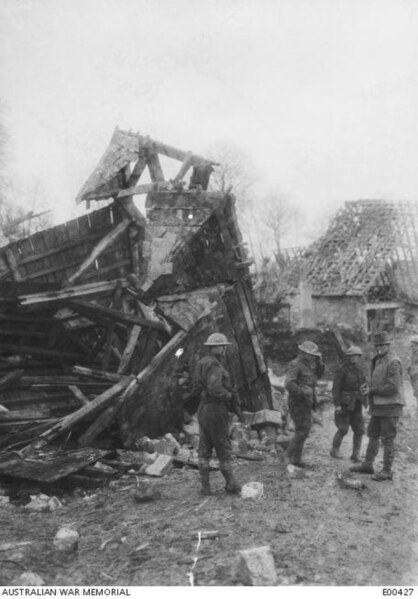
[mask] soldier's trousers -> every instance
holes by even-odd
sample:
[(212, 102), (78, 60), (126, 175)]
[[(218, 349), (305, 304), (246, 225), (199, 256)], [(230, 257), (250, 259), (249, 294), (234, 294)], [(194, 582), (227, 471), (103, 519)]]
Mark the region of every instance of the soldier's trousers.
[(200, 404), (198, 412), (199, 434), (199, 447), (198, 452), (200, 461), (208, 461), (212, 456), (213, 448), (220, 462), (230, 462), (232, 458), (232, 447), (229, 435), (229, 425), (228, 410), (225, 403), (209, 402)]
[(380, 440), (381, 440), (383, 448), (383, 466), (386, 471), (391, 471), (395, 450), (394, 443), (397, 432), (399, 417), (390, 417), (376, 416), (372, 415), (369, 423), (367, 432), (369, 439), (365, 461), (372, 464), (378, 453)]
[(348, 432), (351, 425), (355, 437), (360, 440), (361, 445), (361, 437), (364, 435), (365, 431), (364, 421), (360, 401), (356, 405), (354, 410), (350, 411), (343, 409), (343, 411), (335, 415), (335, 423), (338, 429), (333, 440), (333, 445), (335, 448), (339, 448), (344, 437)]
[(289, 444), (286, 454), (288, 462), (292, 464), (297, 464), (301, 463), (304, 444), (309, 434), (311, 426), (311, 407), (305, 403), (291, 396), (289, 398), (289, 411), (295, 426), (295, 432)]

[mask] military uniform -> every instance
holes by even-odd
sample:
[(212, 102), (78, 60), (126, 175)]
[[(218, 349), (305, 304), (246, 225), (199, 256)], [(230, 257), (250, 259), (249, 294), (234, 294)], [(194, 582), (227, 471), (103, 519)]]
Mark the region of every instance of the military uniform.
[(227, 371), (217, 357), (211, 353), (201, 358), (197, 363), (194, 375), (194, 386), (200, 393), (201, 399), (198, 410), (199, 436), (199, 470), (201, 477), (203, 494), (209, 494), (209, 462), (214, 448), (219, 461), (220, 469), (226, 481), (226, 491), (233, 493), (239, 492), (240, 488), (234, 477), (232, 467), (232, 447), (229, 435), (229, 410), (233, 394), (230, 377)]
[(397, 432), (398, 422), (402, 412), (402, 408), (405, 403), (403, 394), (402, 368), (400, 359), (390, 350), (386, 355), (381, 357), (377, 356), (373, 359), (370, 395), (370, 405), (371, 419), (367, 430), (369, 441), (365, 461), (372, 464), (379, 450), (379, 439), (381, 439), (383, 450), (383, 470), (391, 473), (394, 456), (394, 442)]
[[(364, 462), (358, 466), (351, 467), (352, 471), (369, 473), (374, 474), (373, 463), (378, 453), (381, 439), (383, 449), (383, 469), (373, 475), (374, 480), (382, 481), (392, 479), (392, 467), (395, 451), (394, 442), (397, 432), (398, 423), (402, 412), (402, 408), (405, 403), (403, 393), (403, 381), (402, 366), (400, 360), (390, 348), (386, 353), (376, 355), (372, 361), (371, 386), (369, 394), (370, 398), (370, 409), (371, 417), (367, 431), (369, 441)], [(375, 333), (375, 345), (390, 345), (387, 333)]]
[(353, 431), (353, 451), (351, 456), (354, 461), (358, 461), (362, 440), (365, 430), (362, 408), (365, 400), (360, 391), (360, 387), (366, 383), (366, 378), (362, 369), (359, 365), (349, 362), (347, 362), (337, 370), (334, 378), (332, 391), (335, 408), (340, 408), (342, 411), (336, 411), (335, 418), (335, 423), (338, 429), (333, 439), (333, 452), (330, 454), (337, 458), (337, 453), (344, 437), (348, 432), (350, 425)]
[(408, 367), (408, 373), (413, 390), (414, 396), (418, 401), (418, 355), (414, 354), (413, 353), (410, 363)]
[(289, 444), (286, 454), (288, 463), (298, 465), (302, 465), (302, 455), (304, 444), (309, 434), (311, 426), (311, 415), (312, 409), (316, 409), (316, 400), (315, 387), (317, 379), (322, 376), (324, 369), (323, 365), (318, 359), (315, 367), (310, 364), (309, 357), (302, 353), (295, 360), (290, 363), (288, 371), (285, 378), (285, 386), (289, 393), (288, 402), (290, 414), (294, 422), (295, 428), (295, 432)]

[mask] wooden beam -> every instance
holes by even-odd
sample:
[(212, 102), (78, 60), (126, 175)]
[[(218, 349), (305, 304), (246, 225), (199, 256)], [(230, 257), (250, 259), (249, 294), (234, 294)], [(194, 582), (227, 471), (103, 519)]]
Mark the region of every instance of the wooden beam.
[(117, 198), (120, 199), (128, 196), (145, 194), (153, 192), (165, 191), (169, 191), (173, 189), (173, 185), (169, 182), (164, 181), (160, 182), (155, 182), (148, 184), (143, 184), (132, 187), (119, 191)]
[(95, 296), (107, 293), (115, 289), (119, 281), (122, 287), (127, 287), (128, 283), (125, 279), (117, 279), (119, 280), (108, 281), (101, 281), (93, 283), (84, 284), (59, 290), (18, 296), (18, 299), (21, 304), (26, 306), (63, 300), (63, 299), (74, 298), (91, 295), (95, 295)]
[(167, 331), (166, 326), (158, 320), (152, 320), (138, 316), (124, 313), (96, 304), (79, 300), (81, 301), (71, 301), (67, 302), (72, 309), (77, 310), (80, 314), (83, 313), (89, 315), (94, 319), (95, 314), (99, 317), (127, 325), (137, 325), (144, 326), (160, 330)]
[(117, 373), (122, 375), (127, 369), (131, 360), (134, 351), (137, 344), (139, 335), (142, 329), (139, 325), (134, 325), (131, 330), (129, 338), (122, 356)]
[(263, 355), (255, 328), (254, 320), (248, 304), (244, 289), (242, 287), (241, 283), (238, 283), (236, 286), (237, 291), (241, 304), (245, 320), (247, 327), (251, 340), (253, 349), (256, 359), (258, 367), (260, 372), (263, 373), (267, 371), (267, 367), (265, 363)]
[(177, 174), (171, 182), (176, 183), (180, 181), (185, 175), (193, 163), (193, 157), (191, 153), (188, 153), (186, 158), (184, 160)]
[(17, 355), (24, 354), (41, 356), (49, 358), (56, 358), (60, 361), (71, 361), (78, 360), (82, 357), (79, 353), (67, 352), (45, 348), (37, 346), (30, 346), (14, 344), (8, 344), (0, 343), (0, 353), (13, 353)]
[(131, 219), (124, 219), (97, 244), (90, 254), (84, 261), (74, 274), (70, 277), (68, 279), (65, 286), (71, 286), (95, 261), (100, 255), (124, 233), (131, 223)]
[(114, 398), (118, 396), (122, 391), (130, 385), (132, 379), (129, 377), (125, 377), (86, 405), (60, 420), (56, 425), (44, 432), (39, 436), (39, 440), (49, 442), (63, 433), (71, 429), (77, 424), (88, 418), (95, 416), (102, 410), (108, 406)]
[(147, 164), (147, 158), (144, 153), (143, 155), (140, 155), (127, 182), (127, 186), (130, 187), (135, 186), (142, 174)]
[(10, 270), (12, 273), (14, 280), (17, 282), (24, 280), (24, 277), (21, 276), (15, 256), (11, 250), (6, 248), (5, 253)]
[(74, 373), (93, 378), (96, 378), (113, 382), (119, 382), (123, 377), (119, 374), (106, 372), (99, 370), (92, 369), (80, 366), (76, 365), (78, 366), (73, 366), (72, 371)]
[[(104, 349), (104, 353), (102, 363), (102, 369), (107, 370), (109, 364), (113, 338), (114, 334), (115, 324), (113, 320), (107, 330), (106, 337), (106, 343)], [(120, 284), (116, 286), (112, 303), (112, 308), (119, 312), (121, 309), (121, 303), (122, 289)]]
[(2, 390), (8, 388), (16, 382), (21, 379), (22, 375), (24, 374), (24, 370), (15, 370), (11, 372), (10, 372), (6, 375), (0, 379), (0, 389)]
[(68, 387), (73, 394), (76, 399), (78, 400), (81, 405), (88, 405), (90, 402), (83, 392), (75, 385), (68, 385)]
[(116, 416), (125, 400), (123, 393), (122, 395), (117, 398), (115, 402), (104, 410), (78, 439), (78, 446), (82, 447), (86, 447), (92, 444), (92, 443), (99, 435), (102, 432), (111, 424), (115, 416)]
[(162, 170), (161, 164), (157, 153), (152, 153), (148, 155), (147, 164), (152, 182), (164, 182), (165, 180), (164, 174)]

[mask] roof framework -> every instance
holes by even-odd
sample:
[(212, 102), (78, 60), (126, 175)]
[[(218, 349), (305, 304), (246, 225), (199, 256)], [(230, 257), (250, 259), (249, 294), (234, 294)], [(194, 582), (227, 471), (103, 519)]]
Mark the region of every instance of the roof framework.
[[(193, 153), (181, 150), (132, 131), (123, 131), (116, 127), (109, 144), (99, 163), (80, 191), (76, 198), (76, 203), (86, 201), (106, 199), (111, 197), (121, 199), (154, 191), (164, 191), (181, 190), (185, 184), (183, 180), (188, 171), (192, 168), (190, 183), (191, 188), (200, 185), (203, 189), (207, 189), (210, 175), (216, 163)], [(166, 181), (160, 161), (160, 156), (165, 156), (181, 162), (180, 168), (172, 180)], [(146, 168), (148, 168), (151, 180), (150, 184), (137, 185)]]
[(379, 299), (379, 295), (393, 293), (418, 301), (418, 204), (404, 201), (368, 200), (347, 201), (344, 208), (335, 215), (325, 235), (307, 249), (293, 252), (291, 279), (303, 278), (313, 285), (313, 293), (323, 295), (343, 295), (366, 296)]

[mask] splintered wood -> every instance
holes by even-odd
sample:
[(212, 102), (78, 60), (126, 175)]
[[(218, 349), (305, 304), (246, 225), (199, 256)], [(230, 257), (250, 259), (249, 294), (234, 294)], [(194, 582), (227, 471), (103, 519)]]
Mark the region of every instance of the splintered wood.
[[(110, 205), (0, 249), (0, 447), (6, 464), (2, 472), (12, 474), (17, 453), (26, 460), (52, 443), (66, 449), (94, 446), (127, 446), (141, 434), (165, 434), (172, 431), (184, 414), (184, 398), (180, 381), (189, 380), (205, 338), (215, 330), (222, 330), (231, 340), (230, 371), (247, 409), (270, 408), (271, 394), (259, 341), (246, 253), (236, 220), (233, 196), (205, 191), (213, 162), (134, 133), (116, 131), (102, 160), (77, 197), (79, 202), (110, 198)], [(147, 220), (131, 201), (138, 189), (137, 182), (145, 168), (149, 169), (152, 182), (146, 204)], [(165, 181), (160, 156), (167, 156), (182, 163), (174, 180)], [(55, 480), (52, 461), (47, 474), (32, 468), (29, 462), (20, 464), (20, 476), (40, 476), (39, 480)], [(77, 470), (59, 458), (58, 476)], [(192, 169), (188, 191), (182, 178)]]

